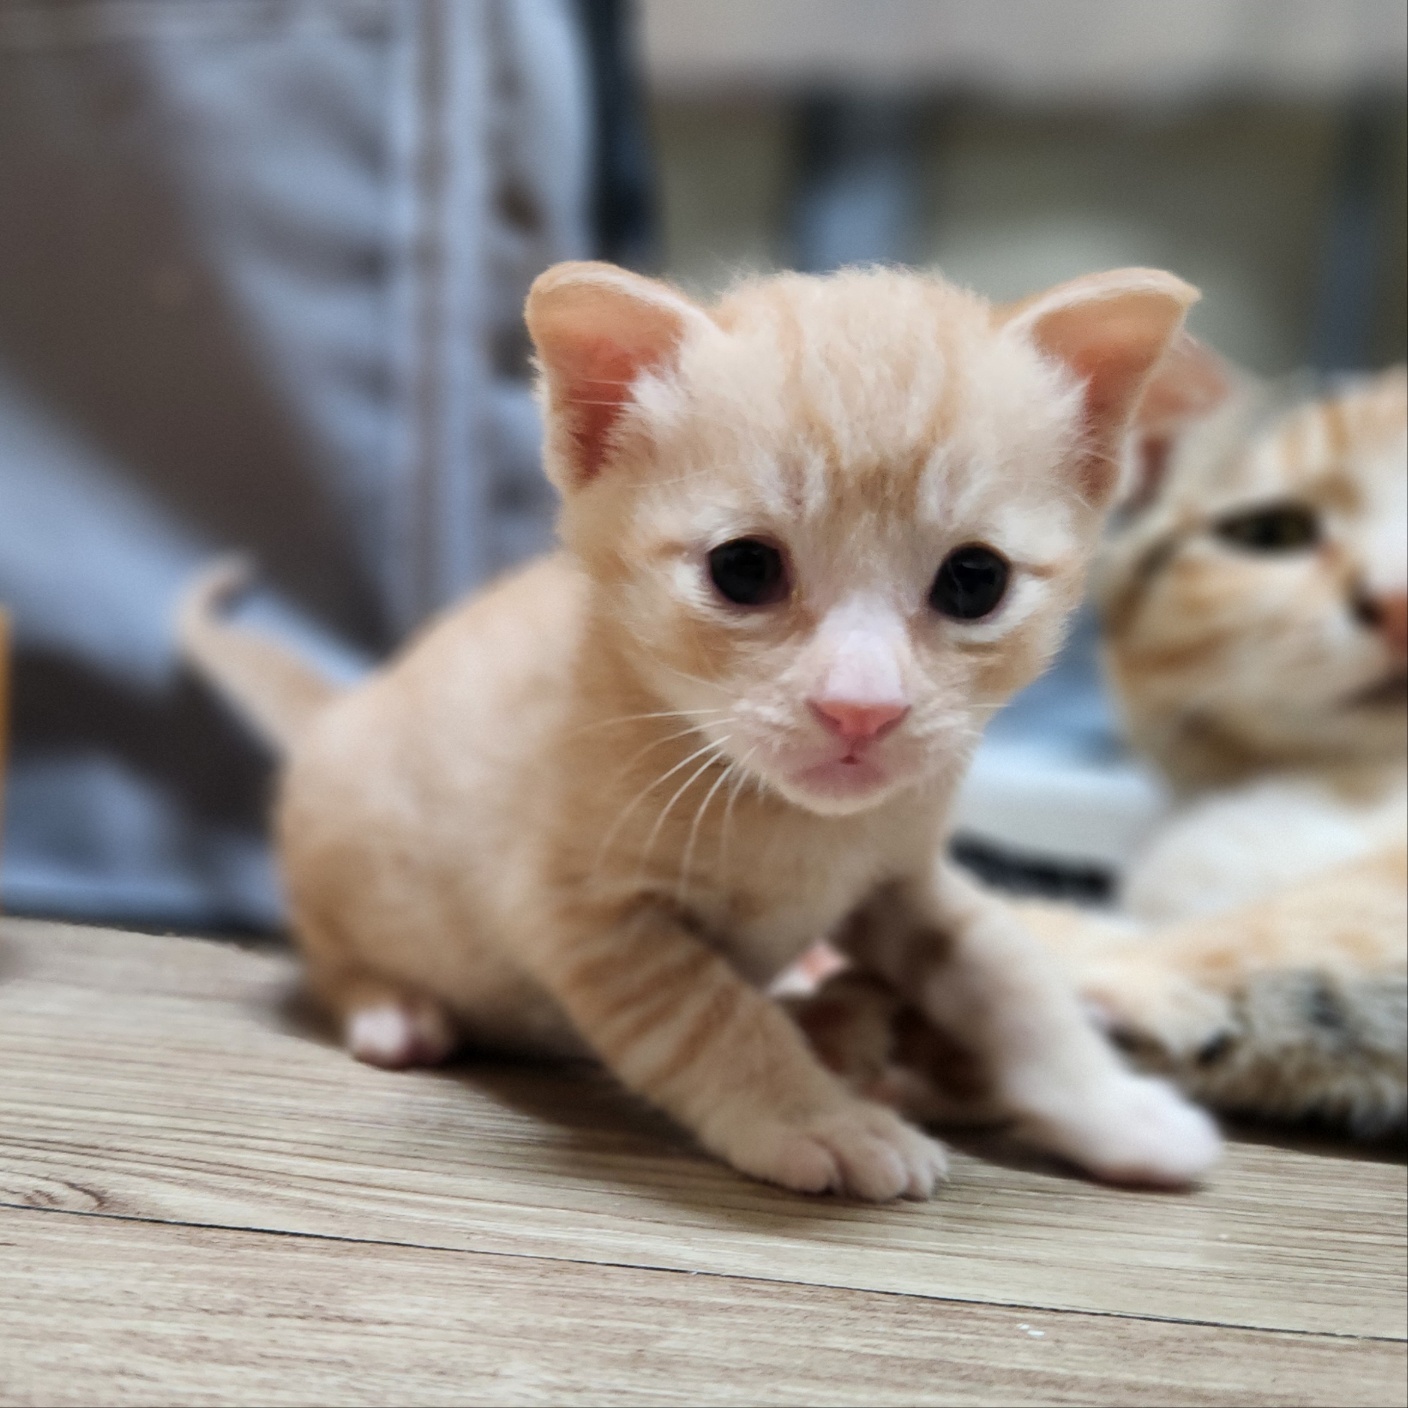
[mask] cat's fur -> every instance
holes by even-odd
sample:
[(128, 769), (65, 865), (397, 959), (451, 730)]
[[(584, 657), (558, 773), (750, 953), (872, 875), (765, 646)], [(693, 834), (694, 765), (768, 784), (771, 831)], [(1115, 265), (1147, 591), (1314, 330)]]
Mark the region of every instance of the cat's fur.
[[(371, 681), (330, 701), (269, 644), (217, 619), (218, 576), (190, 600), (182, 631), (188, 653), (287, 748), (276, 828), (295, 924), (314, 990), (338, 1017), (355, 1054), (387, 1065), (438, 1060), (459, 1040), (514, 1049), (591, 1052), (738, 1169), (797, 1190), (926, 1197), (944, 1171), (942, 1147), (827, 1073), (783, 1011), (759, 989), (819, 934), (833, 934), (865, 967), (883, 974), (961, 1046), (982, 1052), (995, 1099), (1031, 1139), (1108, 1178), (1178, 1184), (1199, 1175), (1219, 1150), (1213, 1126), (1162, 1083), (1128, 1073), (1083, 1019), (1074, 998), (1012, 915), (942, 861), (947, 804), (987, 717), (1052, 655), (1097, 538), (1130, 412), (1195, 293), (1170, 275), (1132, 269), (1078, 280), (1018, 305), (996, 307), (937, 278), (882, 270), (755, 281), (706, 310), (667, 286), (600, 264), (567, 264), (540, 277), (526, 309), (541, 368), (548, 471), (561, 492), (563, 552), (526, 568), (438, 620)], [(940, 617), (926, 602), (939, 562), (957, 545), (991, 543), (1013, 562), (1013, 588), (991, 617), (967, 623)], [(709, 550), (745, 534), (784, 547), (791, 592), (774, 606), (737, 608), (710, 586)], [(886, 719), (837, 738), (836, 718)]]
[[(1177, 801), (1126, 872), (1117, 916), (1105, 918), (1058, 906), (1023, 904), (1023, 918), (1060, 956), (1103, 1023), (1149, 1067), (1169, 1073), (1189, 1092), (1222, 1109), (1271, 1117), (1319, 1116), (1370, 1135), (1404, 1122), (1408, 1088), (1408, 775), (1408, 601), (1405, 597), (1408, 482), (1408, 384), (1402, 367), (1293, 405), (1185, 342), (1153, 385), (1133, 451), (1138, 461), (1130, 505), (1102, 552), (1094, 580), (1109, 673), (1133, 742), (1171, 780)], [(920, 1082), (897, 1071), (896, 1000), (852, 976), (836, 983), (806, 1020), (834, 1062), (914, 1099)], [(1267, 553), (1228, 540), (1218, 527), (1260, 508), (1278, 505), (1312, 514), (1319, 536), (1301, 548)]]
[[(1178, 791), (1178, 802), (1126, 874), (1120, 908), (1154, 942), (1119, 944), (1083, 961), (1082, 984), (1118, 1030), (1198, 1095), (1225, 1108), (1334, 1118), (1364, 1133), (1403, 1123), (1408, 1099), (1408, 858), (1408, 379), (1402, 366), (1287, 408), (1255, 385), (1233, 383), (1226, 405), (1179, 436), (1163, 479), (1108, 547), (1096, 578), (1109, 673), (1135, 745), (1157, 763)], [(1260, 505), (1304, 508), (1319, 526), (1319, 539), (1302, 550), (1255, 552), (1220, 539), (1216, 525)]]

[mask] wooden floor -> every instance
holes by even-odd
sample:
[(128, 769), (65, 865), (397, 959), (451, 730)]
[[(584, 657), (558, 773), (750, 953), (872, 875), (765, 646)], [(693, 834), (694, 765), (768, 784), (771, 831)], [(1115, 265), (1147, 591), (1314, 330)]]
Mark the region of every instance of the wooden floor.
[(1107, 1191), (997, 1145), (964, 1145), (949, 1188), (933, 1203), (876, 1208), (788, 1195), (744, 1180), (706, 1158), (590, 1070), (469, 1064), (445, 1073), (384, 1073), (355, 1064), (307, 1024), (286, 956), (219, 944), (0, 920), (0, 1400), (9, 1404), (310, 1403), (1401, 1404), (1405, 1403), (1405, 1171), (1401, 1157), (1240, 1142), (1205, 1190), (1182, 1196)]

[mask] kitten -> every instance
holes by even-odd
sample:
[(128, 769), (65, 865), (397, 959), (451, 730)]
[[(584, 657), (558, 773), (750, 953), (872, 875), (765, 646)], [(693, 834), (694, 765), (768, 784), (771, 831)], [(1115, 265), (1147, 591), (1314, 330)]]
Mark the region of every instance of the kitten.
[[(1108, 670), (1134, 745), (1163, 770), (1178, 799), (1126, 872), (1117, 917), (1104, 918), (1052, 905), (1019, 905), (1023, 918), (1065, 961), (1091, 1007), (1146, 1066), (1172, 1074), (1186, 1091), (1223, 1109), (1283, 1118), (1316, 1114), (1368, 1135), (1403, 1123), (1408, 1102), (1408, 848), (1408, 599), (1405, 595), (1408, 485), (1408, 381), (1402, 367), (1290, 407), (1186, 340), (1159, 371), (1142, 407), (1133, 492), (1094, 573)], [(805, 1020), (835, 1065), (864, 1071), (869, 1089), (903, 1090), (912, 1105), (924, 1082), (893, 1067), (897, 1000), (852, 977), (834, 985)]]
[(385, 1066), (438, 1061), (460, 1040), (518, 1050), (596, 1053), (627, 1086), (663, 1108), (736, 1169), (792, 1189), (881, 1199), (928, 1196), (945, 1169), (942, 1147), (824, 1070), (784, 1011), (760, 990), (819, 934), (829, 934), (992, 1067), (995, 1097), (1031, 1139), (1110, 1179), (1179, 1185), (1205, 1170), (1220, 1148), (1212, 1124), (1160, 1082), (1126, 1072), (1019, 923), (942, 860), (947, 804), (987, 717), (1047, 663), (1075, 601), (1114, 483), (1128, 416), (1196, 293), (1167, 273), (1129, 269), (1076, 280), (1016, 305), (996, 307), (937, 278), (880, 269), (750, 282), (707, 309), (665, 285), (598, 263), (557, 265), (534, 284), (525, 313), (540, 364), (548, 472), (562, 495), (562, 551), (493, 586), (429, 627), (370, 682), (332, 699), (274, 647), (215, 617), (225, 580), (216, 574), (188, 602), (182, 631), (188, 655), (287, 750), (276, 825), (295, 926), (315, 992), (338, 1017), (354, 1054)]

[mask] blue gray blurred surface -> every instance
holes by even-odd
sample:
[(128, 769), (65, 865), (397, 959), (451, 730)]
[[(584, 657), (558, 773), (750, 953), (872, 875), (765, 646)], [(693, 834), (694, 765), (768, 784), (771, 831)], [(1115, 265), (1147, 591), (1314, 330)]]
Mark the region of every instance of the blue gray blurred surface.
[(592, 134), (587, 56), (575, 7), (563, 0), (158, 0), (143, 3), (0, 4), (0, 599), (14, 612), (18, 636), (15, 733), (3, 878), (4, 903), (22, 910), (194, 926), (272, 925), (280, 909), (262, 838), (269, 761), (174, 663), (168, 622), (173, 602), (194, 568), (216, 551), (239, 546), (258, 558), (270, 590), (255, 609), (345, 671), (385, 651), (431, 610), (550, 539), (551, 501), (541, 474), (520, 307), (529, 281), (548, 262), (587, 253)]

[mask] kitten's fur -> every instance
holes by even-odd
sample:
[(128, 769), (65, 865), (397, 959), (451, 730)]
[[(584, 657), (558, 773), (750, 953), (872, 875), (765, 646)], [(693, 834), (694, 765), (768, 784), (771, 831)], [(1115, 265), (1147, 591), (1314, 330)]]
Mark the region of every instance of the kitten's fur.
[[(797, 1190), (926, 1197), (944, 1171), (942, 1147), (827, 1073), (781, 1008), (758, 990), (819, 934), (835, 934), (863, 966), (882, 974), (993, 1073), (995, 1099), (1032, 1139), (1109, 1178), (1179, 1184), (1201, 1173), (1219, 1149), (1212, 1125), (1160, 1083), (1124, 1071), (1013, 916), (942, 861), (947, 802), (987, 717), (1050, 658), (1095, 544), (1131, 409), (1196, 294), (1170, 275), (1132, 269), (1078, 280), (1018, 305), (997, 308), (936, 278), (882, 270), (756, 281), (707, 310), (666, 286), (601, 264), (565, 264), (538, 279), (526, 309), (542, 372), (548, 471), (563, 495), (561, 552), (498, 584), (435, 623), (370, 682), (329, 702), (269, 645), (215, 619), (218, 577), (190, 601), (183, 623), (188, 654), (287, 747), (277, 829), (295, 924), (315, 991), (339, 1017), (354, 1053), (385, 1065), (438, 1060), (460, 1039), (514, 1049), (596, 1052), (626, 1084), (666, 1110), (736, 1168)], [(951, 621), (927, 605), (937, 566), (953, 548), (980, 541), (1013, 563), (1013, 587), (987, 619)], [(709, 550), (744, 535), (784, 549), (790, 592), (774, 605), (738, 608), (710, 586)]]
[[(1102, 1022), (1149, 1067), (1173, 1075), (1188, 1093), (1226, 1110), (1275, 1117), (1321, 1116), (1368, 1135), (1403, 1123), (1408, 1099), (1408, 855), (1403, 834), (1408, 819), (1405, 558), (1408, 541), (1408, 387), (1402, 367), (1293, 406), (1185, 341), (1151, 386), (1131, 448), (1139, 462), (1129, 508), (1110, 536), (1095, 573), (1109, 673), (1135, 745), (1160, 766), (1178, 792), (1176, 804), (1126, 873), (1118, 916), (1106, 918), (1055, 905), (1019, 905), (1025, 921), (1059, 954)], [(953, 1103), (952, 1083), (895, 997), (854, 975), (833, 981), (802, 1018), (831, 1062), (874, 1092), (930, 1110)], [(1274, 505), (1311, 513), (1320, 535), (1300, 549), (1254, 552), (1218, 530), (1248, 512)], [(947, 1095), (927, 1088), (914, 1062), (947, 1081)]]

